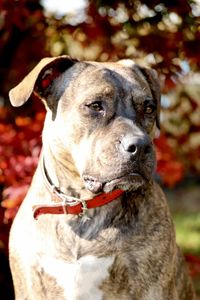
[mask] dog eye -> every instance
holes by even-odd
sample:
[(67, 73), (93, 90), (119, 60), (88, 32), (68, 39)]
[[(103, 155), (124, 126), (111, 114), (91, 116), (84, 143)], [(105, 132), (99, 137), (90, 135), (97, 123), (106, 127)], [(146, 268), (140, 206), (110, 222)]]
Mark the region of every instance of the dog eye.
[(99, 101), (95, 101), (95, 102), (85, 105), (92, 110), (98, 112), (102, 112), (104, 109), (102, 103)]
[(156, 109), (156, 108), (155, 104), (149, 103), (149, 101), (145, 103), (144, 104), (144, 113), (147, 114), (152, 114)]

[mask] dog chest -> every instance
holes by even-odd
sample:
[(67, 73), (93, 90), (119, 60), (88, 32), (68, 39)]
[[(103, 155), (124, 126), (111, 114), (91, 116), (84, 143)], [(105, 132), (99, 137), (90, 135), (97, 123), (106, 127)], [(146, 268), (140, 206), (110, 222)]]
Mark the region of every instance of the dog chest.
[(77, 299), (82, 300), (100, 300), (103, 298), (103, 294), (101, 290), (101, 285), (105, 279), (109, 276), (109, 269), (112, 265), (114, 261), (114, 257), (104, 257), (98, 258), (91, 255), (87, 255), (73, 262), (68, 263), (60, 259), (55, 258), (51, 257), (43, 257), (41, 261), (41, 266), (46, 273), (55, 279), (57, 285), (63, 289), (65, 296), (67, 300), (73, 300)]

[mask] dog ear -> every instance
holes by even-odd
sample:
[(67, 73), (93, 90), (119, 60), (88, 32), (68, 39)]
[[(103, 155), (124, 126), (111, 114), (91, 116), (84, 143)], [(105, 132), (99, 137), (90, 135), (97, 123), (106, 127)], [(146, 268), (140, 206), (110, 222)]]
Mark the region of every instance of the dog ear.
[(10, 100), (12, 105), (16, 107), (23, 105), (30, 97), (33, 92), (39, 95), (40, 99), (46, 96), (54, 80), (65, 71), (69, 68), (73, 66), (77, 61), (68, 56), (64, 55), (58, 57), (46, 58), (42, 59), (35, 67), (17, 86), (12, 89), (9, 93)]
[(140, 70), (145, 78), (149, 85), (153, 96), (157, 103), (157, 107), (156, 124), (157, 126), (160, 130), (160, 110), (161, 94), (160, 85), (157, 73), (154, 69), (150, 69), (145, 67), (138, 66)]

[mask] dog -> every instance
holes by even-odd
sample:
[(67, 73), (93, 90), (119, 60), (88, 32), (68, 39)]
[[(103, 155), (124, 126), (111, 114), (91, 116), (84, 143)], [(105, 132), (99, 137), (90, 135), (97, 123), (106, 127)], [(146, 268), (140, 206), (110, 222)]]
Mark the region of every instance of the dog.
[(9, 253), (11, 270), (14, 284), (16, 300), (52, 300), (59, 299), (76, 300), (195, 300), (195, 295), (182, 254), (176, 244), (174, 227), (164, 194), (153, 178), (155, 167), (155, 152), (152, 141), (156, 129), (159, 125), (160, 95), (159, 81), (155, 71), (138, 65), (130, 60), (121, 60), (117, 62), (97, 62), (79, 61), (66, 56), (53, 58), (44, 58), (9, 94), (12, 106), (22, 106), (34, 93), (42, 99), (47, 111), (42, 135), (43, 145), (38, 166), (30, 188), (15, 218), (10, 232)]

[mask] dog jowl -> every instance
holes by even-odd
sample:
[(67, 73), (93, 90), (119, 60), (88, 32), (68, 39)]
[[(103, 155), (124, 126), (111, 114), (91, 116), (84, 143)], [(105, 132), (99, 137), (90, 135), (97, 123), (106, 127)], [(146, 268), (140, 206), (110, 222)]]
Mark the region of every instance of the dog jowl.
[(65, 56), (43, 59), (21, 83), (10, 92), (11, 103), (15, 106), (20, 106), (28, 100), (33, 92), (43, 100), (47, 112), (42, 136), (43, 146), (39, 164), (28, 193), (19, 210), (12, 226), (10, 237), (10, 262), (15, 289), (16, 299), (93, 299), (176, 300), (194, 300), (195, 296), (182, 255), (176, 245), (173, 225), (164, 195), (153, 179), (155, 167), (155, 153), (152, 142), (155, 130), (159, 125), (160, 91), (156, 71), (141, 67), (129, 60), (124, 60), (114, 63), (81, 62)]

